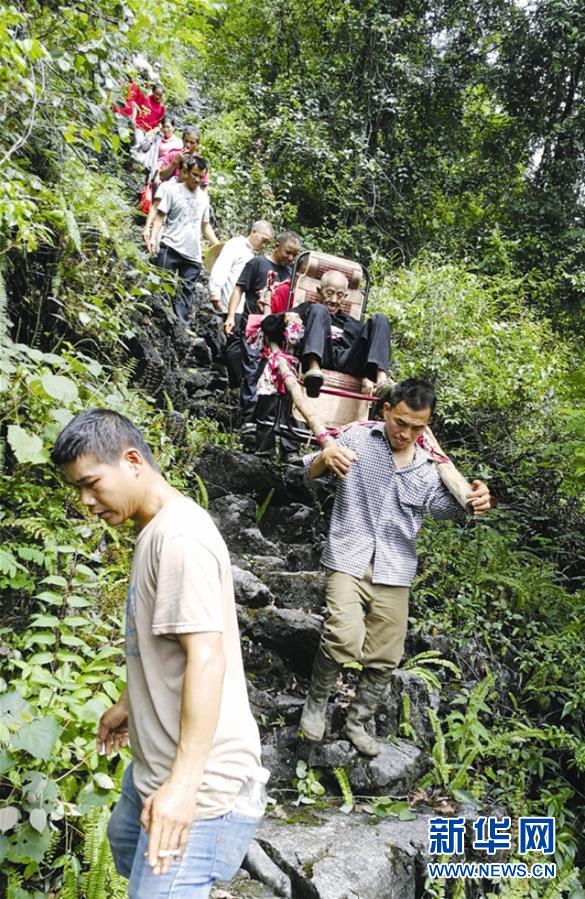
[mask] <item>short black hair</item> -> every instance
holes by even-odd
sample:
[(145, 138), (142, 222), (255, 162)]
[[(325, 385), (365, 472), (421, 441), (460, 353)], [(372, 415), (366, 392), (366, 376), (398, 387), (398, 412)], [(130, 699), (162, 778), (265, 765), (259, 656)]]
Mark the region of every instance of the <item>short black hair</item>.
[(415, 378), (408, 378), (392, 386), (388, 383), (377, 391), (380, 407), (385, 403), (389, 403), (390, 407), (394, 407), (403, 401), (412, 411), (421, 411), (430, 407), (432, 415), (436, 406), (436, 396), (434, 388), (428, 381)]
[(175, 120), (173, 116), (169, 114), (165, 114), (161, 121), (161, 125), (168, 124), (172, 125), (174, 128), (175, 122)]
[(193, 155), (187, 159), (186, 163), (186, 167), (189, 172), (195, 167), (199, 169), (204, 172), (208, 171), (208, 161), (204, 158), (197, 155)]
[(127, 448), (134, 447), (139, 450), (148, 464), (157, 471), (158, 467), (152, 452), (140, 430), (127, 418), (119, 413), (110, 409), (92, 408), (80, 413), (73, 418), (60, 433), (51, 452), (51, 461), (59, 467), (72, 462), (86, 454), (92, 454), (100, 463), (109, 464), (116, 463)]
[(276, 238), (276, 243), (281, 245), (288, 240), (293, 240), (301, 246), (301, 238), (295, 231), (286, 229), (279, 233)]

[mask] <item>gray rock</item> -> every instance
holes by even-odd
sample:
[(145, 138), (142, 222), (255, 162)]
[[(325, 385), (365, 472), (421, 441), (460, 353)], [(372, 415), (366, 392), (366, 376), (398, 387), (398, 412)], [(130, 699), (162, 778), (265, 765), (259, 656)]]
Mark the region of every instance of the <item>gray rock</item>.
[(265, 606), (272, 603), (273, 599), (271, 592), (265, 584), (252, 573), (237, 566), (232, 566), (232, 572), (236, 601), (244, 605), (255, 608)]
[(265, 579), (271, 590), (276, 605), (283, 608), (306, 609), (311, 611), (325, 613), (325, 571), (319, 570), (317, 571), (275, 571), (266, 573)]
[(263, 819), (257, 834), (257, 841), (272, 860), (292, 881), (293, 896), (308, 899), (415, 899), (423, 878), (423, 857), (426, 850), (427, 820), (422, 814), (412, 821), (383, 820), (371, 825), (365, 815), (355, 814), (345, 816), (335, 812), (313, 811), (306, 815), (306, 823), (289, 823), (285, 828), (270, 818)]
[(240, 551), (249, 551), (268, 555), (276, 553), (278, 548), (274, 543), (265, 537), (257, 526), (253, 526), (244, 529), (239, 536), (238, 540)]
[(407, 670), (396, 669), (388, 686), (382, 695), (377, 715), (378, 733), (384, 736), (397, 735), (399, 731), (399, 724), (405, 713), (405, 705), (408, 710), (407, 722), (412, 729), (416, 742), (424, 746), (433, 741), (433, 733), (428, 714), (428, 707), (438, 712), (440, 701), (439, 692), (434, 687), (429, 691), (425, 682), (421, 677)]
[(299, 542), (312, 542), (314, 535), (314, 526), (320, 522), (319, 516), (315, 509), (306, 505), (293, 501), (294, 494), (291, 493), (286, 507), (270, 505), (261, 522), (261, 528), (267, 536), (289, 544)]
[(308, 758), (308, 766), (314, 768), (331, 768), (340, 767), (344, 768), (352, 765), (358, 758), (358, 752), (348, 741), (344, 740), (329, 742), (323, 742), (319, 744), (312, 744)]
[(322, 620), (319, 616), (298, 610), (268, 607), (253, 615), (246, 633), (254, 640), (270, 648), (275, 648), (285, 658), (290, 661), (296, 671), (305, 674), (310, 672), (314, 656), (320, 639)]
[(280, 786), (290, 788), (296, 772), (297, 756), (297, 751), (299, 744), (299, 739), (296, 726), (283, 726), (271, 730), (262, 743), (262, 765), (270, 771), (270, 778), (268, 787), (269, 793), (272, 788)]
[(377, 757), (370, 759), (360, 757), (349, 773), (351, 785), (356, 792), (370, 794), (387, 793), (393, 795), (406, 795), (428, 767), (428, 759), (421, 749), (404, 740), (399, 740), (395, 743), (382, 744), (382, 750)]
[(283, 491), (283, 480), (271, 463), (253, 454), (224, 449), (211, 445), (201, 456), (198, 465), (198, 473), (210, 488), (210, 495), (217, 497), (232, 494), (242, 494), (254, 497), (260, 504), (271, 491)]
[(261, 713), (268, 717), (268, 725), (274, 724), (279, 719), (278, 724), (280, 725), (284, 722), (298, 724), (304, 699), (300, 697), (290, 695), (286, 693), (278, 693), (274, 695), (266, 691), (258, 689), (251, 681), (247, 681), (249, 699), (257, 719)]
[(284, 559), (280, 556), (273, 556), (254, 555), (248, 556), (246, 560), (242, 560), (242, 564), (246, 564), (258, 577), (262, 578), (268, 572), (281, 570), (284, 565)]
[(322, 551), (322, 542), (319, 538), (309, 543), (300, 543), (290, 544), (286, 557), (287, 569), (291, 571), (314, 571), (320, 569), (320, 559)]
[(242, 554), (252, 553), (270, 556), (279, 554), (277, 546), (265, 537), (260, 531), (256, 523), (256, 503), (250, 496), (232, 495), (218, 497), (210, 502), (209, 511), (213, 519), (226, 542), (231, 553)]
[(271, 859), (255, 839), (250, 846), (244, 862), (244, 867), (255, 878), (273, 889), (276, 896), (292, 899), (292, 885), (290, 879)]

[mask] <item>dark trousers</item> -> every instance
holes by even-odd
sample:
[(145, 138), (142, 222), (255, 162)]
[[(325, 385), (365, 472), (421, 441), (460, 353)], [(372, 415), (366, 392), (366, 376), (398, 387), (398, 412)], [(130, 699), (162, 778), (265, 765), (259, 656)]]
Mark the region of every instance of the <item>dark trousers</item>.
[(387, 371), (390, 363), (390, 327), (388, 319), (382, 314), (375, 314), (365, 323), (351, 322), (351, 332), (345, 336), (352, 341), (350, 347), (333, 344), (331, 333), (331, 316), (325, 307), (316, 303), (303, 310), (304, 334), (300, 350), (302, 361), (308, 355), (315, 355), (323, 367), (360, 377), (366, 377), (373, 381), (377, 380), (377, 370)]
[(256, 445), (257, 451), (268, 454), (274, 454), (276, 442), (275, 438), (278, 433), (280, 440), (280, 448), (282, 453), (297, 453), (301, 442), (290, 430), (290, 426), (293, 422), (291, 412), (292, 403), (289, 394), (260, 395), (257, 400), (256, 411), (257, 428), (256, 433)]
[(188, 259), (170, 247), (161, 243), (156, 260), (157, 267), (178, 273), (179, 282), (174, 302), (175, 310), (180, 323), (185, 327), (189, 325), (189, 317), (194, 301), (196, 284), (202, 269), (202, 264)]
[(254, 421), (257, 398), (257, 385), (262, 366), (261, 351), (252, 348), (245, 339), (246, 320), (242, 319), (240, 326), (241, 367), (242, 377), (240, 396), (242, 415), (244, 421)]

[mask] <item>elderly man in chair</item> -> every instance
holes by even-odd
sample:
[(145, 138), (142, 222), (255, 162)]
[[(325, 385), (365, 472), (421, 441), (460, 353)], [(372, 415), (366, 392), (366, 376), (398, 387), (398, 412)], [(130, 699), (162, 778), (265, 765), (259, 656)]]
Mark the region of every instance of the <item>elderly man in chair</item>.
[[(323, 274), (317, 289), (319, 302), (305, 302), (295, 307), (293, 311), (301, 317), (304, 327), (304, 333), (300, 346), (300, 355), (305, 389), (308, 397), (318, 397), (325, 378), (321, 367), (365, 378), (374, 386), (386, 382), (390, 359), (390, 327), (387, 317), (381, 314), (375, 314), (365, 322), (361, 322), (342, 311), (342, 306), (349, 293), (347, 278), (339, 271), (331, 270)], [(263, 323), (263, 329), (269, 338), (278, 340), (284, 330), (286, 313), (268, 316)]]

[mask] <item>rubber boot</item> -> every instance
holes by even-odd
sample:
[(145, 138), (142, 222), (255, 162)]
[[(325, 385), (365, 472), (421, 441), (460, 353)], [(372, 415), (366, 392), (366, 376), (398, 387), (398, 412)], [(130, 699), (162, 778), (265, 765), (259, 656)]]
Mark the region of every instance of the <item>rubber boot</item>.
[(371, 668), (364, 668), (361, 673), (355, 697), (350, 706), (345, 725), (345, 732), (356, 749), (366, 755), (373, 757), (379, 754), (382, 747), (380, 743), (366, 731), (365, 726), (374, 714), (377, 708), (380, 696), (388, 682), (391, 675), (390, 671)]
[(315, 656), (308, 695), (303, 708), (300, 725), (301, 730), (307, 739), (316, 742), (322, 740), (325, 729), (325, 712), (328, 698), (335, 687), (338, 671), (340, 666), (327, 655), (320, 645)]

